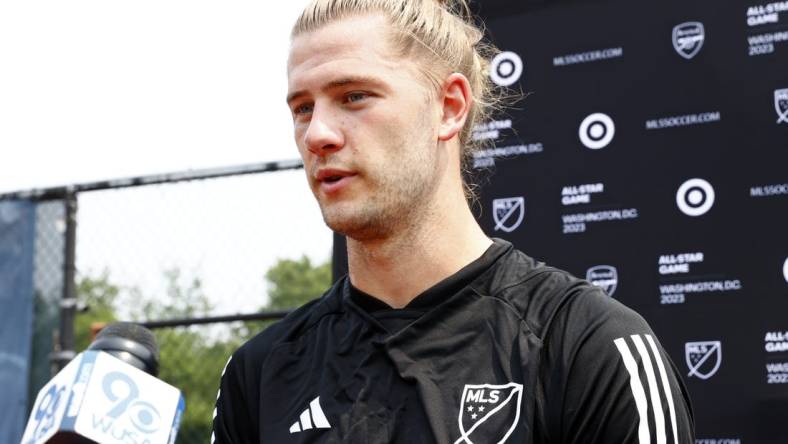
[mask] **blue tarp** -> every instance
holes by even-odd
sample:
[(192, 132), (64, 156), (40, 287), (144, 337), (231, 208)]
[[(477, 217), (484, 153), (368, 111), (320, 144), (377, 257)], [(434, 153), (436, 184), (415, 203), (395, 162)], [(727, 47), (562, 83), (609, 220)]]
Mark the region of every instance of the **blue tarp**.
[(34, 296), (33, 285), (33, 259), (35, 228), (35, 204), (30, 202), (10, 201), (0, 203), (0, 442), (11, 443), (20, 442), (26, 420), (27, 408), (28, 381), (31, 347)]

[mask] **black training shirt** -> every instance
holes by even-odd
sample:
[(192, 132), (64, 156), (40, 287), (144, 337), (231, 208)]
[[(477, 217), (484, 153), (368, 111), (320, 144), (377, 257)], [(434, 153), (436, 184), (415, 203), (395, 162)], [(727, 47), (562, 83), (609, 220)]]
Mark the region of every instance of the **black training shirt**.
[(694, 443), (692, 414), (687, 394), (671, 361), (644, 320), (637, 314), (604, 294), (601, 290), (566, 273), (534, 261), (507, 242), (495, 238), (494, 244), (476, 261), (417, 296), (408, 306), (397, 310), (354, 288), (346, 276), (324, 294), (256, 336), (234, 353), (223, 372), (215, 414), (212, 441), (221, 444), (264, 443), (634, 443)]

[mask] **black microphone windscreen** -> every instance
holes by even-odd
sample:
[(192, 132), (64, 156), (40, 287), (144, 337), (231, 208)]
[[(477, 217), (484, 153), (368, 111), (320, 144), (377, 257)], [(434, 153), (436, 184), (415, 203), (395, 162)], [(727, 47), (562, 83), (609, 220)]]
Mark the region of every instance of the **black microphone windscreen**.
[(88, 348), (107, 352), (132, 365), (155, 376), (158, 374), (159, 349), (154, 335), (150, 330), (138, 324), (127, 322), (117, 322), (108, 325), (101, 330), (94, 341)]

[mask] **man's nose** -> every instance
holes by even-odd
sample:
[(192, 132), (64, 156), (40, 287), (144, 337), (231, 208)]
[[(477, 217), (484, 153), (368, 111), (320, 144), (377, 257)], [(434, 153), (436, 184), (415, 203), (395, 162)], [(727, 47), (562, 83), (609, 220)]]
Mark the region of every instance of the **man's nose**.
[(319, 111), (316, 107), (313, 112), (309, 125), (304, 135), (304, 142), (307, 149), (315, 155), (322, 156), (341, 149), (344, 144), (344, 140), (341, 132), (338, 126), (329, 113)]

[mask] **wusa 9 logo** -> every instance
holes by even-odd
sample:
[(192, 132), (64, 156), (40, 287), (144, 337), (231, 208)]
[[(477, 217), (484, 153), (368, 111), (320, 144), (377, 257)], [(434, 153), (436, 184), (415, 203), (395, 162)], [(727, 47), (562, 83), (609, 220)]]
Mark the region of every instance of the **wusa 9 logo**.
[(703, 179), (699, 178), (694, 178), (686, 181), (680, 186), (676, 194), (676, 202), (679, 209), (686, 215), (695, 217), (700, 216), (708, 212), (714, 204), (715, 198), (715, 193), (713, 188), (710, 183)]
[(107, 412), (104, 417), (94, 417), (93, 422), (94, 428), (99, 429), (104, 433), (109, 434), (120, 440), (135, 436), (135, 432), (126, 428), (126, 421), (130, 422), (137, 433), (151, 434), (159, 430), (162, 425), (162, 418), (157, 409), (150, 403), (139, 399), (140, 391), (134, 380), (123, 372), (110, 372), (105, 375), (102, 381), (102, 388), (105, 396), (112, 403), (112, 407)]
[(56, 426), (55, 415), (60, 405), (64, 401), (66, 386), (51, 385), (45, 394), (36, 411), (31, 416), (36, 420), (36, 426), (31, 439), (24, 444), (31, 444), (42, 438)]

